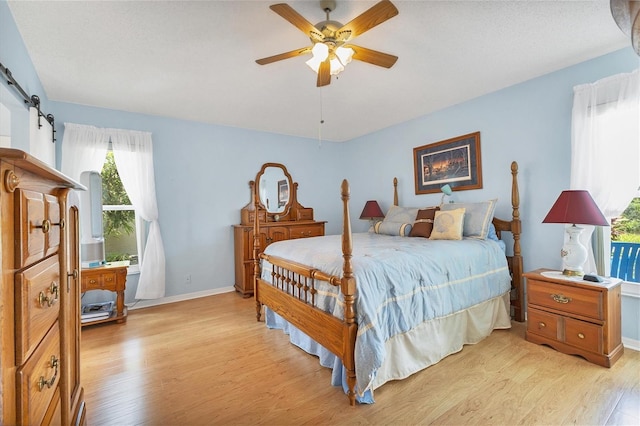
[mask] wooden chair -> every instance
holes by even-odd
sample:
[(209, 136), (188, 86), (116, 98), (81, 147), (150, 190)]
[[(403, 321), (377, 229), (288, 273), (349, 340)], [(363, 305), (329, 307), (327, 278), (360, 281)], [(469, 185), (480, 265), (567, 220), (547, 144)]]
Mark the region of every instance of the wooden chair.
[(636, 282), (640, 282), (640, 244), (636, 243), (616, 242), (612, 242), (611, 245), (612, 250), (611, 259), (611, 276), (620, 278), (626, 281)]

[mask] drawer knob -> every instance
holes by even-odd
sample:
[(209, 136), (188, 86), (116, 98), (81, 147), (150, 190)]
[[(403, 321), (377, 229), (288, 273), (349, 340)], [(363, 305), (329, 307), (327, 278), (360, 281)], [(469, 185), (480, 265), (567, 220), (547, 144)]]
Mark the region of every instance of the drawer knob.
[(53, 375), (48, 381), (44, 376), (40, 376), (38, 383), (38, 387), (39, 391), (42, 391), (44, 387), (51, 388), (54, 384), (57, 378), (59, 361), (53, 354), (51, 357), (51, 368), (55, 369)]
[(538, 323), (539, 329), (545, 328), (546, 326), (547, 325), (543, 322), (540, 322)]
[(38, 302), (41, 308), (46, 306), (50, 307), (57, 302), (59, 295), (59, 288), (56, 282), (52, 282), (48, 290), (51, 294), (51, 298), (47, 296), (44, 291), (39, 292)]
[(565, 304), (569, 303), (572, 299), (561, 294), (552, 294), (551, 297), (554, 301), (558, 303)]
[(41, 225), (35, 226), (35, 228), (41, 228), (43, 233), (48, 233), (50, 229), (51, 223), (48, 219), (44, 219)]
[(90, 284), (95, 284), (98, 282), (94, 279), (91, 279), (89, 280)]
[(586, 336), (582, 333), (578, 333), (578, 337), (581, 339), (584, 339), (585, 337)]

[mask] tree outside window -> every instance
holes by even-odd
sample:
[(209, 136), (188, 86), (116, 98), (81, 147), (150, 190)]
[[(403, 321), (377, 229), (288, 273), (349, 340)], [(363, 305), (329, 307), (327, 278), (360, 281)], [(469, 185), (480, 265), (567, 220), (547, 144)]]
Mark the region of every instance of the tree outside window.
[(640, 243), (640, 197), (635, 197), (625, 211), (623, 212), (621, 216), (612, 220), (611, 235), (612, 241)]
[(131, 265), (136, 265), (138, 261), (138, 250), (136, 226), (136, 216), (135, 211), (120, 179), (113, 155), (113, 151), (109, 150), (101, 173), (102, 179), (103, 224), (106, 258), (107, 262), (122, 261), (129, 261)]

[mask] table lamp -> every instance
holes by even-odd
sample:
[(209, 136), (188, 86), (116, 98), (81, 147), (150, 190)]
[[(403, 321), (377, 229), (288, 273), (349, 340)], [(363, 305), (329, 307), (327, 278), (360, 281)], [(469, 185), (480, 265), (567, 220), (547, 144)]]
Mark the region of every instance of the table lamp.
[(602, 226), (609, 226), (609, 224), (591, 196), (587, 190), (565, 190), (560, 195), (543, 221), (543, 223), (554, 223), (573, 224), (565, 229), (568, 235), (568, 240), (564, 245), (561, 251), (561, 256), (564, 262), (564, 269), (562, 273), (569, 276), (584, 276), (583, 266), (587, 259), (588, 255), (587, 249), (580, 242), (579, 237), (584, 228), (575, 225), (580, 224)]
[(359, 218), (363, 220), (365, 219), (371, 221), (372, 226), (377, 219), (384, 219), (384, 214), (376, 200), (371, 200), (367, 201), (361, 214)]
[(440, 188), (441, 192), (443, 193), (442, 196), (440, 206), (442, 206), (443, 205), (445, 196), (451, 196), (452, 194), (452, 189), (450, 185), (448, 184), (446, 184)]

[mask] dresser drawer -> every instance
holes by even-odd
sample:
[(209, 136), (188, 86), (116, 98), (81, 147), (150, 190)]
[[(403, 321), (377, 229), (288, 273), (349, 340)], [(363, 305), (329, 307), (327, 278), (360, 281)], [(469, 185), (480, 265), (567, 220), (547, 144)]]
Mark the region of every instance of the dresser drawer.
[(57, 254), (16, 275), (15, 280), (16, 352), (16, 364), (20, 365), (29, 357), (44, 336), (58, 318), (60, 307), (60, 267)]
[(290, 232), (290, 237), (291, 239), (321, 236), (324, 234), (323, 226), (313, 225), (308, 226), (301, 226), (291, 227)]
[(570, 318), (565, 318), (565, 342), (573, 346), (597, 353), (602, 353), (603, 330), (602, 326)]
[(31, 357), (16, 372), (17, 418), (20, 424), (29, 425), (40, 425), (53, 406), (60, 402), (53, 399), (58, 395), (57, 390), (61, 375), (60, 340), (58, 322), (56, 322)]
[(553, 309), (560, 310), (565, 313), (571, 313), (599, 320), (603, 320), (603, 299), (602, 292), (596, 290), (592, 290), (530, 279), (528, 281), (528, 303), (532, 305), (537, 305)]
[(116, 291), (117, 287), (116, 285), (117, 281), (116, 272), (114, 271), (108, 271), (97, 273), (88, 272), (83, 271), (82, 276), (82, 285), (81, 291), (84, 292), (88, 290), (96, 290), (98, 289), (103, 290)]
[(16, 239), (15, 266), (19, 269), (58, 251), (60, 243), (60, 228), (64, 222), (61, 220), (60, 205), (56, 197), (34, 191), (16, 189), (15, 209), (17, 218), (15, 224)]
[(537, 334), (552, 339), (557, 340), (561, 339), (561, 335), (558, 334), (559, 326), (561, 319), (558, 315), (530, 308), (527, 314), (527, 332)]

